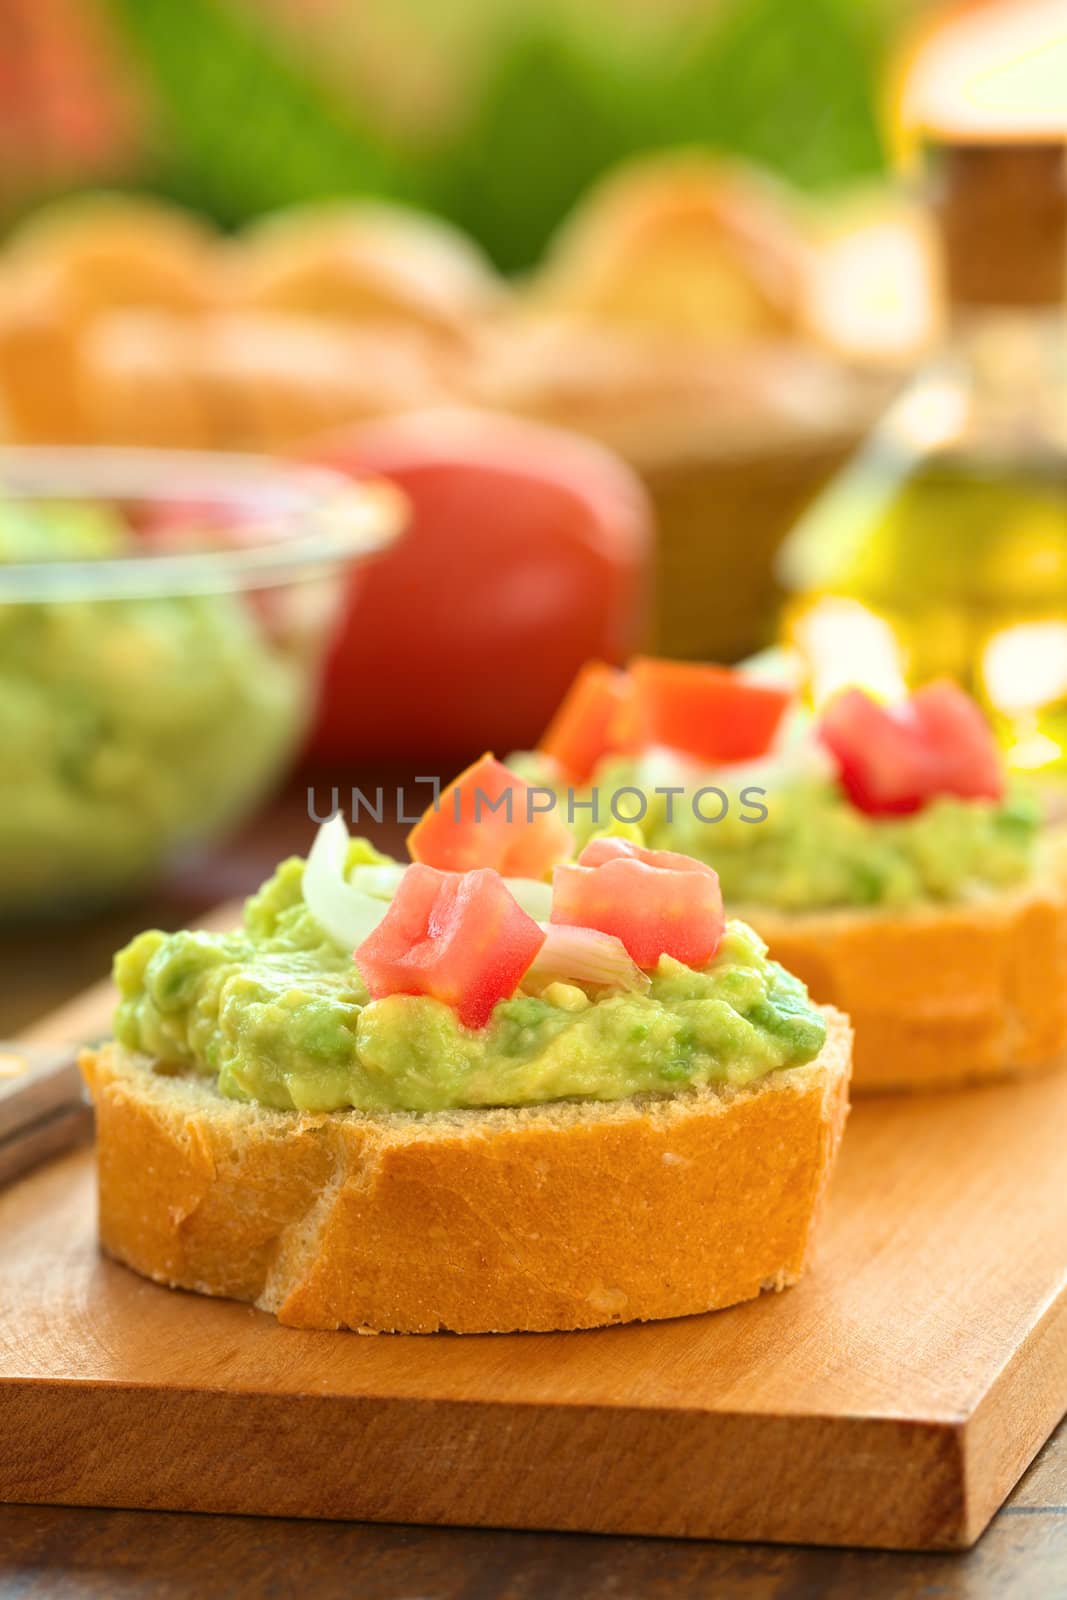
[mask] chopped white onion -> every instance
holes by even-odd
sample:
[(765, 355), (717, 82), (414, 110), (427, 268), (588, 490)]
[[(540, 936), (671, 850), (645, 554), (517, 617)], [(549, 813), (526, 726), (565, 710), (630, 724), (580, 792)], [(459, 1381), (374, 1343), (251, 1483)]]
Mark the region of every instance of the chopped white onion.
[(389, 909), (389, 902), (356, 889), (346, 878), (345, 869), (349, 837), (343, 817), (338, 813), (320, 828), (308, 856), (303, 875), (303, 896), (309, 912), (322, 929), (340, 949), (350, 952), (357, 948), (382, 920)]
[(546, 940), (527, 973), (541, 979), (551, 979), (607, 986), (629, 991), (649, 991), (651, 978), (637, 966), (618, 937), (596, 930), (556, 923), (546, 923)]
[(355, 867), (349, 876), (349, 883), (361, 893), (390, 902), (394, 896), (407, 869), (405, 864), (397, 862), (366, 864)]
[[(344, 874), (350, 836), (340, 812), (321, 826), (308, 856), (303, 878), (303, 897), (312, 916), (335, 943), (345, 950), (353, 950), (382, 920), (407, 868), (403, 863), (368, 863), (356, 866), (348, 877)], [(552, 885), (530, 878), (504, 878), (507, 888), (523, 910), (534, 920), (546, 924), (551, 914)]]
[(504, 879), (505, 886), (522, 909), (534, 920), (540, 922), (547, 922), (551, 916), (552, 888), (550, 884), (535, 879), (519, 877), (509, 877)]

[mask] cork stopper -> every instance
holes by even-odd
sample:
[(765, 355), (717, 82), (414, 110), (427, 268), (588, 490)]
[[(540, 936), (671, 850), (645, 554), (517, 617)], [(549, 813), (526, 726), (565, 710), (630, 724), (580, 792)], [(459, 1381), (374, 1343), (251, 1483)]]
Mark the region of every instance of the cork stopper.
[(935, 203), (941, 234), (948, 297), (953, 309), (1051, 307), (1063, 303), (1067, 271), (1067, 146), (1062, 139), (1045, 138), (1016, 142), (945, 142), (934, 149)]

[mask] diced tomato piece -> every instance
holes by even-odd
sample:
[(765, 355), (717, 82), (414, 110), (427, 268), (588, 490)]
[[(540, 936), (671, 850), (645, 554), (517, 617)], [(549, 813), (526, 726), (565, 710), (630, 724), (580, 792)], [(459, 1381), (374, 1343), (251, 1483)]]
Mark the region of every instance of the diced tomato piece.
[(554, 759), (569, 777), (579, 784), (590, 779), (599, 760), (616, 747), (612, 736), (618, 717), (629, 695), (629, 680), (626, 673), (600, 662), (588, 662), (581, 668), (538, 746), (540, 751)]
[(933, 794), (934, 762), (910, 704), (885, 706), (857, 688), (845, 690), (828, 703), (822, 715), (817, 734), (837, 760), (841, 785), (856, 808), (870, 815), (908, 814), (919, 809)]
[(628, 749), (662, 744), (712, 764), (752, 760), (766, 753), (793, 694), (790, 688), (756, 681), (737, 671), (721, 666), (640, 658), (630, 665), (631, 692), (615, 730)]
[(1004, 767), (992, 730), (978, 705), (957, 685), (947, 678), (927, 684), (912, 696), (911, 706), (920, 728), (934, 755), (937, 767), (937, 791), (967, 798), (1002, 799), (1005, 787)]
[(679, 852), (649, 849), (622, 837), (603, 836), (589, 840), (578, 857), (578, 864), (584, 867), (596, 867), (618, 859), (631, 859), (643, 861), (646, 865), (682, 871), (700, 871), (715, 875), (712, 868), (694, 858)]
[(909, 814), (940, 794), (999, 800), (1004, 790), (1003, 771), (993, 736), (978, 707), (961, 689), (947, 681), (938, 681), (916, 692), (905, 705), (884, 706), (859, 689), (849, 689), (834, 698), (823, 712), (818, 734), (837, 760), (842, 786), (855, 807), (871, 815)]
[(718, 948), (724, 929), (724, 913), (718, 874), (709, 866), (679, 853), (644, 849), (619, 838), (592, 841), (582, 853), (577, 864), (556, 866), (553, 876), (552, 922), (596, 929), (617, 936), (640, 968), (653, 968), (664, 953), (695, 968), (708, 964)]
[(407, 838), (411, 859), (444, 870), (461, 872), (488, 866), (509, 877), (545, 878), (554, 864), (572, 854), (574, 836), (555, 810), (541, 809), (553, 800), (549, 793), (530, 795), (530, 786), (488, 753), (461, 774), (426, 811)]
[(355, 951), (355, 963), (373, 999), (396, 994), (427, 994), (455, 1008), (462, 1023), (471, 1029), (484, 1026), (497, 1002), (512, 995), (545, 941), (545, 932), (519, 906), (497, 872), (487, 869), (455, 874), (416, 863), (407, 870), (383, 920)]

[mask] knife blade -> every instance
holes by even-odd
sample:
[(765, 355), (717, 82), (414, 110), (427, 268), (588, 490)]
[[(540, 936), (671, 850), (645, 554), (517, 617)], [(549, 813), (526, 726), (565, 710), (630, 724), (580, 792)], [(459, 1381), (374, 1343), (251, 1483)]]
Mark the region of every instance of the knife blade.
[(92, 1128), (92, 1110), (86, 1095), (72, 1047), (50, 1049), (0, 1041), (0, 1183), (5, 1183), (51, 1156), (89, 1136)]

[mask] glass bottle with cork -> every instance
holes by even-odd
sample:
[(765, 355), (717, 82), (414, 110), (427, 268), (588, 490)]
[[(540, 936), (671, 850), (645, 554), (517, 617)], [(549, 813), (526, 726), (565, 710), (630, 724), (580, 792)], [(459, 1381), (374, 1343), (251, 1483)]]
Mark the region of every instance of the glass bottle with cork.
[(788, 593), (783, 630), (807, 662), (816, 701), (844, 683), (858, 682), (888, 694), (939, 675), (953, 676), (984, 702), (1002, 732), (1011, 764), (1021, 769), (1067, 769), (1067, 322), (1063, 304), (1067, 265), (1067, 159), (1061, 138), (1015, 142), (965, 141), (943, 144), (932, 155), (950, 317), (946, 345), (900, 397), (871, 438), (791, 534), (781, 554), (781, 577)]

